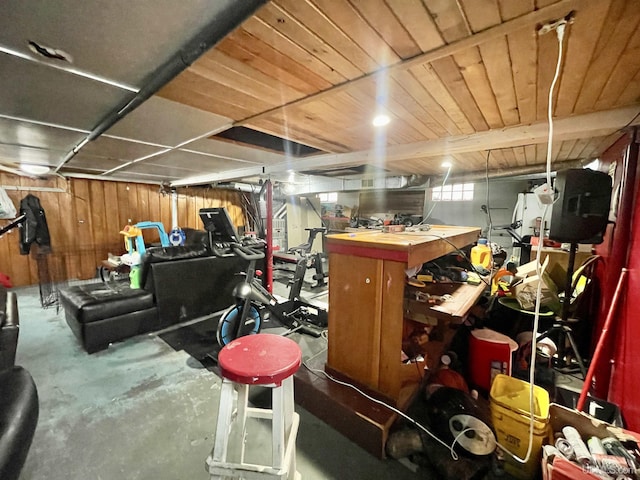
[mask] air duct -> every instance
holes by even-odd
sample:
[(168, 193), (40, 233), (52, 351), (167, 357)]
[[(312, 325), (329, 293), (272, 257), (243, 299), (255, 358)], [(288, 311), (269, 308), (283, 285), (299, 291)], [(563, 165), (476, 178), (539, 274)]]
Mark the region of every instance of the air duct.
[[(484, 171), (479, 171), (466, 173), (452, 174), (449, 178), (449, 183), (473, 182), (483, 180), (487, 178), (491, 179), (529, 175), (542, 174), (546, 173), (546, 164), (539, 164), (512, 168), (501, 168), (489, 170), (488, 174)], [(573, 168), (583, 168), (594, 159), (582, 159), (580, 160), (573, 160), (569, 161), (552, 163), (551, 167), (552, 171)], [(440, 178), (440, 176), (434, 178)]]

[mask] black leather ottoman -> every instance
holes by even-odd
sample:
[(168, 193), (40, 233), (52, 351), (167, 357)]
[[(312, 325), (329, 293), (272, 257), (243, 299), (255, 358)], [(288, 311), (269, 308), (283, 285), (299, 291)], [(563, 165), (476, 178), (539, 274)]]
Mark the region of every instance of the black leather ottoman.
[(152, 294), (142, 289), (131, 289), (124, 282), (116, 287), (108, 286), (103, 283), (95, 283), (68, 287), (60, 291), (60, 302), (65, 311), (65, 317), (68, 324), (87, 352), (92, 353), (107, 348), (110, 343), (118, 341), (159, 328), (157, 311)]

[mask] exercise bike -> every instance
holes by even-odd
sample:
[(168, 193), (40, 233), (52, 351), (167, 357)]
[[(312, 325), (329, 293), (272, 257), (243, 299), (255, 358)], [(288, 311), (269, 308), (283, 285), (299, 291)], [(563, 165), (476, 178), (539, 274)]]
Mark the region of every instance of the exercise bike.
[(221, 316), (217, 330), (217, 342), (221, 347), (242, 336), (259, 333), (266, 315), (272, 316), (289, 329), (319, 337), (327, 325), (327, 312), (322, 309), (306, 304), (298, 299), (291, 298), (287, 301), (279, 303), (277, 299), (263, 287), (256, 269), (256, 262), (264, 258), (264, 243), (255, 239), (249, 246), (236, 243), (229, 245), (233, 252), (241, 258), (249, 262), (244, 279), (234, 287), (232, 294), (236, 301)]

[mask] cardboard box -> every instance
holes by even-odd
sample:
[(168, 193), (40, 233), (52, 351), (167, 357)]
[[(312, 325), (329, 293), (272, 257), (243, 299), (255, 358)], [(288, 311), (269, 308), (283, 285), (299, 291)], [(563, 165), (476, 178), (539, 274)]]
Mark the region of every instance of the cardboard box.
[[(622, 442), (627, 441), (640, 442), (640, 434), (613, 426), (584, 413), (555, 404), (551, 404), (549, 411), (550, 443), (553, 443), (553, 432), (559, 432), (565, 425), (571, 425), (577, 429), (584, 441), (593, 436), (601, 438), (614, 437)], [(590, 473), (581, 466), (577, 464), (560, 457), (547, 457), (543, 455), (542, 466), (544, 480), (600, 480), (600, 477)]]
[[(533, 261), (519, 267), (516, 273), (516, 277), (521, 279), (514, 284), (512, 290), (522, 309), (525, 310), (533, 310), (535, 307), (536, 296), (539, 282), (539, 277), (537, 273), (536, 261)], [(543, 263), (541, 267), (542, 273), (542, 287), (540, 304), (557, 313), (561, 311), (561, 304), (558, 295), (558, 287), (551, 278), (546, 271), (548, 264), (548, 257)]]
[[(549, 264), (546, 271), (554, 282), (558, 287), (559, 291), (563, 291), (566, 289), (567, 277), (567, 272), (569, 260), (569, 252), (567, 251), (555, 248), (543, 248), (541, 254), (541, 261), (545, 262), (545, 258), (549, 258)], [(574, 271), (578, 269), (591, 255), (591, 245), (586, 245), (580, 244), (576, 253), (574, 265)], [(537, 251), (537, 247), (532, 247), (531, 257), (535, 258)]]

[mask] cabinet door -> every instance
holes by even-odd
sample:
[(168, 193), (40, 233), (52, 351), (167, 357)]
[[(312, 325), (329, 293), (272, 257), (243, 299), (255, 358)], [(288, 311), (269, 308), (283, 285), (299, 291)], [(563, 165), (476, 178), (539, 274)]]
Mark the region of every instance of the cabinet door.
[(377, 259), (331, 253), (329, 257), (329, 270), (331, 274), (329, 296), (329, 335), (328, 366), (333, 369), (368, 387), (378, 390), (379, 380), (381, 322), (382, 303), (381, 299), (383, 262)]

